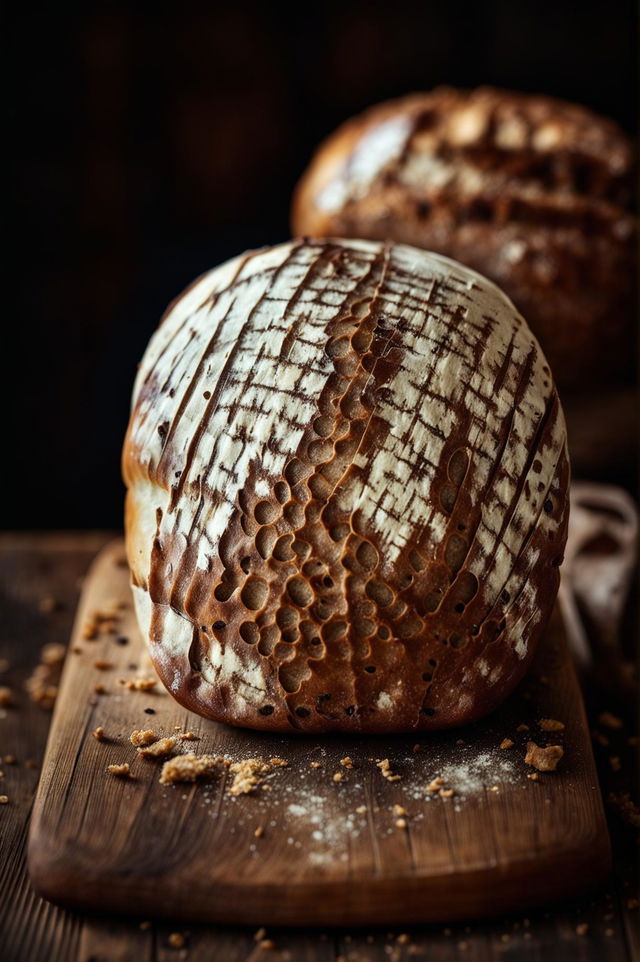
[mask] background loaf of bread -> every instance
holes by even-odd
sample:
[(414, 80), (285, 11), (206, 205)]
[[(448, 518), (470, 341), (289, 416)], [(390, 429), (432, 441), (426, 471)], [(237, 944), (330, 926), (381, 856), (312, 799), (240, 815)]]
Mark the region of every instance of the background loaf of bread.
[(591, 390), (594, 382), (614, 382), (632, 369), (636, 222), (632, 212), (633, 184), (632, 150), (627, 136), (612, 122), (584, 108), (553, 98), (482, 88), (470, 92), (441, 88), (382, 104), (347, 122), (321, 146), (298, 188), (293, 205), (293, 232), (298, 235), (360, 237), (412, 244), (456, 258), (495, 281), (510, 296), (539, 339), (558, 384), (563, 388)]

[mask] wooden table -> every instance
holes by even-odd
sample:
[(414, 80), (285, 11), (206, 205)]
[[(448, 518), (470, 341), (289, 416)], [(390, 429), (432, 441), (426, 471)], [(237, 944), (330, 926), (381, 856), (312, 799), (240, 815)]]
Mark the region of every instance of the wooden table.
[[(266, 962), (367, 962), (415, 960), (438, 962), (493, 960), (542, 960), (552, 962), (573, 958), (603, 962), (640, 961), (640, 943), (635, 868), (637, 833), (618, 816), (618, 806), (610, 806), (610, 827), (614, 848), (614, 875), (603, 888), (578, 902), (559, 904), (541, 913), (477, 923), (436, 926), (393, 932), (370, 929), (350, 932), (270, 930), (255, 939), (256, 932), (228, 927), (139, 923), (111, 918), (86, 917), (59, 909), (34, 896), (25, 870), (25, 847), (28, 823), (51, 714), (29, 700), (22, 686), (38, 660), (39, 648), (50, 642), (67, 643), (83, 574), (97, 551), (113, 535), (107, 532), (80, 533), (12, 534), (0, 536), (0, 589), (2, 593), (2, 618), (0, 622), (0, 658), (9, 661), (9, 668), (0, 675), (0, 684), (11, 688), (15, 705), (0, 710), (0, 766), (5, 773), (0, 780), (0, 792), (10, 800), (0, 807), (0, 958), (5, 962), (157, 962), (208, 960)], [(595, 744), (604, 797), (630, 790), (632, 750), (626, 741), (630, 731), (604, 729), (597, 730), (609, 740), (609, 745)], [(603, 708), (613, 708), (594, 697), (589, 707), (594, 727)], [(621, 771), (612, 771), (610, 756), (622, 758)], [(173, 933), (184, 937), (184, 947), (171, 946)]]

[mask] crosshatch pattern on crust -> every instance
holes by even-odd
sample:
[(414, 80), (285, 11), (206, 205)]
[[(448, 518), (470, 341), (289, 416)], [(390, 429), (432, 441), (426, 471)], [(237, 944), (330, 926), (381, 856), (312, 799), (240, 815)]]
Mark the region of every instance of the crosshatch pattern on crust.
[(292, 212), (293, 232), (302, 235), (390, 239), (450, 256), (490, 277), (511, 297), (539, 339), (561, 388), (577, 389), (592, 381), (614, 384), (629, 376), (632, 352), (620, 348), (632, 341), (635, 310), (637, 220), (634, 201), (634, 152), (630, 140), (615, 123), (580, 106), (553, 98), (483, 87), (470, 91), (443, 87), (376, 105), (345, 123), (320, 146), (296, 190)]
[(566, 531), (568, 467), (563, 416), (548, 367), (532, 334), (505, 296), (482, 277), (446, 258), (398, 245), (351, 241), (298, 241), (239, 257), (202, 277), (172, 305), (149, 345), (138, 374), (123, 461), (127, 487), (127, 545), (139, 620), (160, 676), (176, 698), (200, 714), (253, 727), (308, 731), (388, 731), (444, 727), (480, 717), (505, 698), (526, 670), (555, 598)]

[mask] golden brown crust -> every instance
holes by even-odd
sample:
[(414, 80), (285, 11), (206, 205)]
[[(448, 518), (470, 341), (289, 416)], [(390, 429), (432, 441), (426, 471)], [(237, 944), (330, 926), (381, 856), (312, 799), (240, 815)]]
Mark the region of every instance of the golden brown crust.
[(489, 282), (452, 261), (407, 247), (346, 241), (296, 242), (241, 258), (210, 273), (179, 300), (154, 337), (140, 366), (123, 460), (127, 493), (127, 547), (139, 620), (161, 680), (179, 701), (200, 714), (236, 724), (286, 731), (401, 731), (465, 724), (491, 710), (505, 698), (525, 672), (554, 602), (566, 535), (568, 468), (564, 424), (558, 398), (539, 346), (509, 301)]
[(524, 314), (541, 343), (560, 387), (615, 378), (629, 368), (633, 325), (636, 220), (632, 213), (633, 160), (630, 142), (615, 124), (579, 106), (553, 99), (482, 88), (470, 92), (439, 88), (431, 93), (413, 95), (377, 106), (341, 126), (319, 149), (295, 192), (292, 211), (293, 232), (298, 235), (362, 237), (408, 243), (454, 257), (497, 282)]

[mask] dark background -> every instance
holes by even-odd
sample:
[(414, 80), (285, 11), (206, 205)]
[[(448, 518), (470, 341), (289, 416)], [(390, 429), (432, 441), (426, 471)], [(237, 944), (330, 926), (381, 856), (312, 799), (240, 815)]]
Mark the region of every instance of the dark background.
[(76, 9), (55, 3), (39, 13), (28, 5), (13, 16), (9, 37), (9, 134), (4, 150), (15, 166), (6, 186), (16, 218), (7, 231), (9, 273), (3, 330), (5, 431), (1, 528), (120, 526), (123, 490), (119, 476), (119, 455), (135, 367), (165, 305), (196, 275), (248, 247), (278, 242), (288, 236), (288, 206), (292, 189), (317, 142), (345, 118), (377, 100), (444, 83), (466, 86), (489, 83), (570, 98), (616, 118), (632, 134), (637, 113), (636, 18), (634, 2), (579, 3), (574, 0), (401, 3), (314, 3), (303, 0), (293, 8), (263, 3), (86, 4)]

